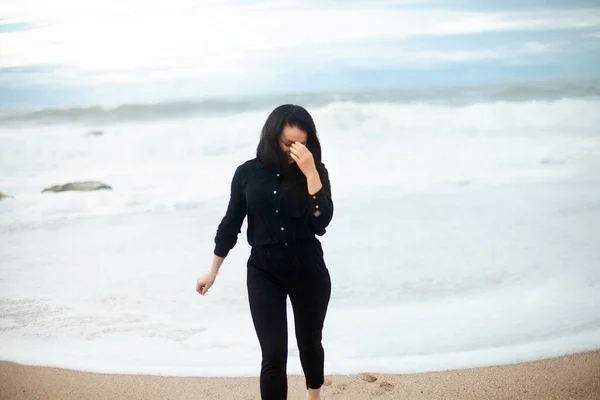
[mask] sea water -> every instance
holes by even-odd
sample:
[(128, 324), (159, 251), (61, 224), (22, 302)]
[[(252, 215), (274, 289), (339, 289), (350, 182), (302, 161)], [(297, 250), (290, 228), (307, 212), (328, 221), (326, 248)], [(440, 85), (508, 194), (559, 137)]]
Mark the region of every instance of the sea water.
[[(494, 89), (418, 92), (334, 94), (307, 96), (292, 95), (231, 101), (125, 106), (115, 109), (79, 108), (5, 112), (0, 117), (0, 191), (14, 197), (0, 201), (0, 359), (35, 365), (54, 366), (101, 372), (207, 376), (257, 375), (260, 367), (260, 350), (248, 309), (244, 270), (249, 252), (244, 225), (237, 245), (226, 259), (216, 283), (204, 298), (195, 292), (196, 278), (210, 267), (216, 228), (226, 209), (232, 175), (237, 165), (254, 156), (261, 127), (271, 109), (284, 102), (305, 103), (316, 121), (335, 202), (335, 217), (322, 240), (333, 288), (323, 335), (327, 373), (386, 372), (417, 372), (522, 362), (600, 348), (600, 97), (597, 89), (580, 91), (524, 85), (504, 92)], [(40, 193), (45, 187), (79, 180), (99, 180), (113, 187), (112, 191)], [(291, 311), (289, 315), (289, 373), (301, 373)]]

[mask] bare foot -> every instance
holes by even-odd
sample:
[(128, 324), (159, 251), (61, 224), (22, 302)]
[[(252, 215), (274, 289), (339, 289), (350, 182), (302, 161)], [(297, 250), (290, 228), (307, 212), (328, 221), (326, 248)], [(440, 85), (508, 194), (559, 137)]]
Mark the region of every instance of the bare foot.
[(308, 389), (308, 395), (307, 399), (310, 400), (319, 400), (321, 399), (320, 394), (320, 389)]

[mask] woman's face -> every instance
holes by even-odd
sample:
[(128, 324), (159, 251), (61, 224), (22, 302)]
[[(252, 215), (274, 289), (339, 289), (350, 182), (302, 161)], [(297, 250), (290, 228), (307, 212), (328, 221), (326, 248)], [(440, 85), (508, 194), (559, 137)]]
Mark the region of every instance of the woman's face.
[(294, 163), (294, 161), (290, 154), (290, 150), (293, 143), (299, 142), (306, 146), (307, 142), (307, 133), (297, 127), (286, 126), (283, 129), (281, 134), (279, 138), (279, 143), (282, 150), (287, 156), (288, 163)]

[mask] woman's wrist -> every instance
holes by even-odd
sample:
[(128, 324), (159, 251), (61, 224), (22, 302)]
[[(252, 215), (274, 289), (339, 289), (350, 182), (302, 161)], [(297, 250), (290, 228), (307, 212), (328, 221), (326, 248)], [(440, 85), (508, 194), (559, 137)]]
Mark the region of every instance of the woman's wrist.
[(307, 175), (307, 183), (309, 194), (313, 195), (317, 192), (322, 188), (322, 184), (318, 173), (315, 169), (315, 173), (310, 175)]
[(317, 167), (313, 167), (311, 171), (310, 171), (306, 174), (305, 175), (308, 181), (309, 180), (319, 178), (319, 174), (317, 169), (315, 168)]
[(224, 257), (222, 257), (214, 255), (212, 263), (209, 269), (208, 274), (216, 278), (219, 273), (219, 270), (224, 261)]

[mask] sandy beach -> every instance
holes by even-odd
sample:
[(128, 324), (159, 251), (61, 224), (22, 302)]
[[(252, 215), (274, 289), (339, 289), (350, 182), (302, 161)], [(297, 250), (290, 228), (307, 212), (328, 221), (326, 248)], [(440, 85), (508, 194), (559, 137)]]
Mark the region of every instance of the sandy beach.
[[(510, 365), (417, 374), (392, 375), (367, 372), (355, 375), (327, 375), (322, 399), (359, 399), (525, 399), (564, 400), (571, 399), (600, 400), (600, 350), (545, 360)], [(0, 398), (13, 400), (30, 399), (59, 399), (63, 400), (100, 399), (242, 399), (246, 400), (259, 399), (257, 378), (212, 378), (101, 374), (46, 367), (25, 366), (10, 362), (0, 362)], [(289, 399), (304, 399), (303, 377), (291, 376), (289, 380)]]

